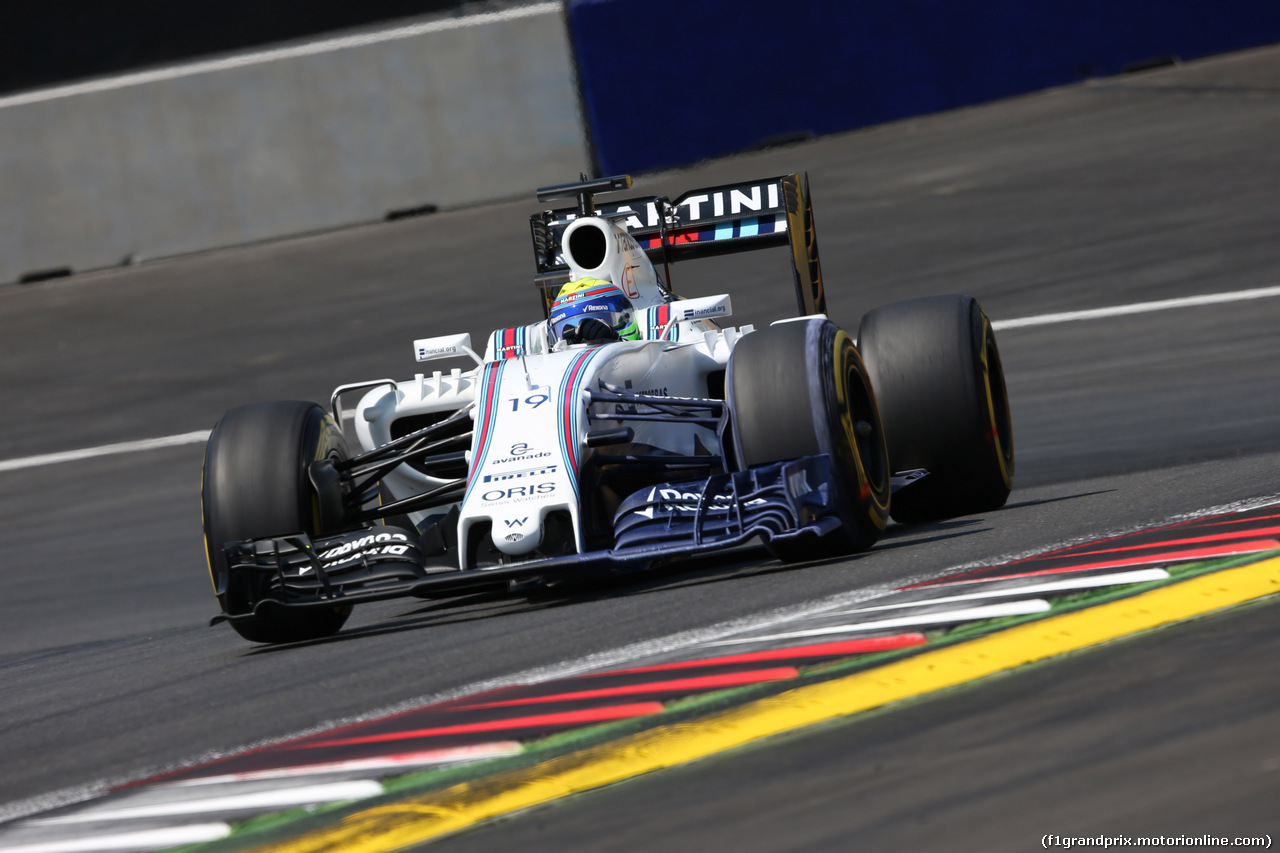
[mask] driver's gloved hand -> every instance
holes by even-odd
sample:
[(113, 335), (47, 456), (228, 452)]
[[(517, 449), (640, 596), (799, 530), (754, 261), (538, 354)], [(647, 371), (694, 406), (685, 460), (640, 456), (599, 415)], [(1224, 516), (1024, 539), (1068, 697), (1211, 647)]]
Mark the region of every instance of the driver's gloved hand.
[(612, 342), (620, 340), (620, 336), (615, 330), (602, 320), (591, 318), (585, 318), (574, 328), (566, 329), (563, 334), (564, 340), (571, 344)]

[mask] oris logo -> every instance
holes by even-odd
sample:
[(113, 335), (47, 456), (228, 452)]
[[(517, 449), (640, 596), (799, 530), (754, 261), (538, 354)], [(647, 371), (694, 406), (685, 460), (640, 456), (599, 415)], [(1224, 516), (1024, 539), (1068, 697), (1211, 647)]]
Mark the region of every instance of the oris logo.
[(530, 500), (539, 496), (555, 493), (556, 487), (555, 483), (541, 483), (524, 486), (516, 486), (504, 489), (494, 489), (484, 492), (481, 496), (482, 500), (488, 502)]

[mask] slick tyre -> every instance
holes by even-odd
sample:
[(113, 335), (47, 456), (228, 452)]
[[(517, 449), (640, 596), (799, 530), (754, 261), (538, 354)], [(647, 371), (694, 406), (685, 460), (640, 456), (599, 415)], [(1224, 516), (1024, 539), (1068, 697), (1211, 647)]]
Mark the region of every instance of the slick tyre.
[(788, 562), (866, 550), (878, 539), (889, 516), (889, 472), (883, 430), (868, 374), (849, 336), (830, 321), (816, 318), (786, 322), (749, 334), (738, 341), (730, 359), (726, 377), (727, 401), (731, 412), (732, 462), (735, 470), (809, 455), (828, 454), (832, 460), (844, 509), (842, 528), (815, 542), (766, 543), (773, 555)]
[(923, 468), (930, 474), (893, 494), (892, 518), (903, 523), (928, 521), (995, 510), (1004, 505), (1013, 485), (1014, 453), (1011, 417), (1002, 367), (991, 323), (976, 301), (969, 296), (938, 296), (889, 304), (866, 313), (860, 325), (858, 347), (870, 375), (882, 416), (892, 472)]
[[(313, 536), (328, 532), (320, 529), (320, 500), (307, 472), (311, 462), (323, 459), (339, 460), (347, 457), (346, 441), (334, 420), (317, 404), (298, 401), (276, 401), (250, 405), (228, 411), (214, 427), (206, 449), (202, 485), (202, 504), (205, 544), (211, 578), (221, 609), (229, 615), (251, 614), (258, 602), (270, 596), (268, 575), (230, 574), (222, 546), (227, 542), (303, 532)], [(313, 639), (337, 633), (348, 617), (351, 605), (299, 611), (270, 608), (270, 613), (229, 623), (244, 639), (260, 643), (283, 643)]]

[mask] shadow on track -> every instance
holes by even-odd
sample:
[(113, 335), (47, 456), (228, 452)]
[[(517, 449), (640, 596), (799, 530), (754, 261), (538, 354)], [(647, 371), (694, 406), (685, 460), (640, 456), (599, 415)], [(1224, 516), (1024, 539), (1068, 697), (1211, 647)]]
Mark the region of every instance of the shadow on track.
[(521, 613), (534, 613), (601, 601), (676, 589), (690, 589), (779, 573), (836, 566), (864, 555), (858, 554), (801, 563), (782, 563), (773, 559), (762, 546), (748, 546), (729, 552), (708, 554), (699, 558), (619, 575), (573, 578), (547, 586), (534, 586), (517, 592), (493, 591), (428, 602), (374, 625), (345, 629), (334, 636), (296, 643), (254, 646), (244, 652), (247, 657), (286, 651), (480, 621)]

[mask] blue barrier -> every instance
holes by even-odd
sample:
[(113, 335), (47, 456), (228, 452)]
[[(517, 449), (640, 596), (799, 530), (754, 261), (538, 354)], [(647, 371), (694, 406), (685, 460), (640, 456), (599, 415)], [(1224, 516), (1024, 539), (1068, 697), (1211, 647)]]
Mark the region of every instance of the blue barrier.
[(640, 173), (743, 151), (778, 139), (832, 133), (1119, 73), (1132, 64), (1169, 57), (1185, 60), (1280, 41), (1280, 2), (1272, 0), (856, 0), (568, 0), (567, 15), (585, 114), (599, 174)]

